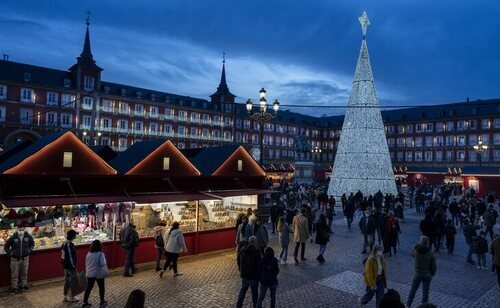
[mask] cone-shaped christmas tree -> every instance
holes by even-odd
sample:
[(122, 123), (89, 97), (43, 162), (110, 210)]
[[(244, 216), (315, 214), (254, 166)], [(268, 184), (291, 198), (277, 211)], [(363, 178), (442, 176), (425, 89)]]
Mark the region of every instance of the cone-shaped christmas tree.
[(344, 193), (356, 192), (360, 190), (365, 196), (378, 192), (396, 194), (397, 192), (385, 132), (380, 110), (370, 63), (366, 39), (367, 26), (371, 25), (365, 11), (359, 19), (362, 27), (363, 38), (353, 83), (352, 92), (350, 97), (334, 162), (333, 173), (329, 185), (328, 194), (339, 197)]

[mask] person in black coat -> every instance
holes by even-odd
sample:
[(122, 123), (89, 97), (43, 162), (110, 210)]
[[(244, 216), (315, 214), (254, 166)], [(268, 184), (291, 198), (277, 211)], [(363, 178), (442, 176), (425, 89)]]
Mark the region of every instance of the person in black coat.
[(474, 226), (470, 224), (468, 219), (464, 219), (463, 222), (463, 232), (466, 242), (468, 246), (468, 251), (466, 261), (469, 264), (473, 265), (476, 263), (472, 260), (473, 248), (473, 238), (478, 235), (477, 234), (476, 230), (477, 230), (481, 227), (477, 226)]
[(330, 236), (331, 232), (329, 227), (326, 221), (326, 218), (324, 214), (321, 214), (318, 219), (316, 223), (316, 234), (315, 243), (320, 245), (319, 254), (316, 260), (321, 263), (325, 262), (325, 260), (323, 256), (326, 249), (327, 244), (329, 241)]
[(278, 283), (277, 276), (279, 273), (279, 268), (277, 259), (274, 256), (274, 250), (270, 247), (266, 247), (264, 252), (264, 256), (260, 264), (259, 269), (259, 278), (260, 288), (259, 293), (260, 293), (256, 308), (262, 308), (262, 303), (266, 295), (268, 289), (270, 290), (271, 308), (275, 308), (276, 296), (276, 291)]
[(374, 219), (369, 210), (366, 210), (363, 217), (360, 219), (359, 224), (359, 228), (363, 236), (363, 249), (362, 254), (367, 253), (367, 249), (368, 245), (370, 247), (370, 251), (372, 251), (374, 243), (374, 235), (376, 228), (376, 224)]
[(425, 219), (421, 221), (420, 226), (420, 231), (421, 231), (423, 235), (427, 236), (429, 239), (429, 248), (432, 249), (432, 244), (435, 243), (436, 227), (436, 226), (432, 218), (432, 216), (430, 216), (430, 213), (426, 213)]
[(448, 254), (453, 254), (455, 243), (455, 236), (457, 233), (456, 228), (452, 219), (448, 219), (445, 228), (446, 241), (446, 245), (448, 252)]
[(400, 226), (397, 216), (396, 218), (393, 212), (389, 212), (389, 214), (386, 225), (387, 241), (389, 256), (390, 258), (392, 255), (392, 251), (393, 249), (395, 255), (397, 251), (396, 248), (398, 245), (399, 239), (399, 235), (401, 232)]
[(478, 269), (485, 270), (487, 270), (486, 263), (486, 256), (485, 256), (488, 251), (488, 244), (486, 238), (486, 233), (482, 230), (479, 235), (480, 236), (477, 236), (473, 237), (473, 250), (477, 257), (477, 261)]
[(250, 236), (249, 240), (249, 244), (243, 247), (238, 255), (238, 260), (240, 272), (240, 275), (242, 279), (242, 286), (239, 293), (237, 304), (238, 308), (242, 307), (245, 296), (249, 288), (251, 289), (253, 306), (256, 306), (258, 299), (259, 273), (259, 269), (261, 262), (261, 255), (257, 248), (257, 238), (254, 236)]
[(434, 223), (436, 227), (435, 238), (435, 246), (434, 251), (438, 252), (442, 245), (442, 237), (444, 236), (445, 232), (446, 219), (444, 214), (442, 210), (438, 210), (435, 215), (433, 219)]

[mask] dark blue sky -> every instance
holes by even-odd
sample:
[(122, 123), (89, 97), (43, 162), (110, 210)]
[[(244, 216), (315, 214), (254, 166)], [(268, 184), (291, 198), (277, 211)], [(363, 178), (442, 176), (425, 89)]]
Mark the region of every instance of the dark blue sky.
[[(226, 71), (230, 90), (238, 96), (237, 101), (243, 102), (248, 98), (257, 98), (260, 87), (267, 88), (269, 99), (278, 99), (283, 104), (341, 105), (347, 103), (361, 41), (361, 32), (357, 17), (366, 9), (371, 22), (367, 37), (376, 84), (381, 105), (418, 105), (464, 101), (467, 96), (472, 99), (500, 97), (500, 69), (500, 1), (418, 0), (391, 1), (383, 0), (307, 0), (254, 0), (250, 1), (222, 0), (159, 0), (81, 1), (53, 0), (49, 1), (3, 0), (0, 11), (0, 53), (9, 54), (12, 61), (64, 69), (70, 68), (81, 51), (85, 27), (85, 11), (91, 10), (91, 36), (94, 58), (103, 69), (104, 80), (208, 99), (219, 83), (222, 51), (227, 51)], [(344, 112), (336, 109), (301, 109), (302, 112), (319, 115)]]

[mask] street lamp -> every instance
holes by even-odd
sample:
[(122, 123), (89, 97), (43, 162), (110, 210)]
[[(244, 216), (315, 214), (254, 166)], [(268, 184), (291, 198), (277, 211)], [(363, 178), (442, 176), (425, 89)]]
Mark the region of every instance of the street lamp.
[(484, 144), (481, 138), (481, 136), (479, 136), (477, 144), (473, 146), (473, 148), (479, 156), (479, 166), (483, 165), (482, 164), (482, 152), (486, 151), (488, 148), (488, 146)]
[(311, 149), (311, 153), (312, 153), (314, 157), (314, 154), (320, 154), (322, 152), (321, 148), (320, 148), (317, 146), (315, 146), (315, 147)]
[(259, 140), (260, 152), (259, 163), (262, 167), (263, 163), (263, 142), (264, 128), (264, 124), (270, 122), (274, 118), (277, 113), (279, 109), (279, 104), (278, 100), (275, 100), (272, 105), (274, 114), (268, 113), (266, 112), (267, 106), (266, 91), (263, 87), (259, 92), (259, 109), (256, 113), (252, 113), (253, 103), (251, 99), (248, 99), (246, 103), (246, 108), (249, 114), (249, 118), (259, 123), (259, 127), (260, 135)]

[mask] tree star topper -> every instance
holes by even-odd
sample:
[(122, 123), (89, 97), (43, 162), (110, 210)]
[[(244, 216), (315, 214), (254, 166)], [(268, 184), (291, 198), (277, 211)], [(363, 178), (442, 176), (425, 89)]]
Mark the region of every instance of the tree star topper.
[(366, 12), (364, 11), (362, 14), (362, 16), (358, 18), (359, 21), (361, 25), (362, 29), (363, 38), (367, 37), (366, 36), (367, 28), (370, 24), (370, 20), (369, 20)]

